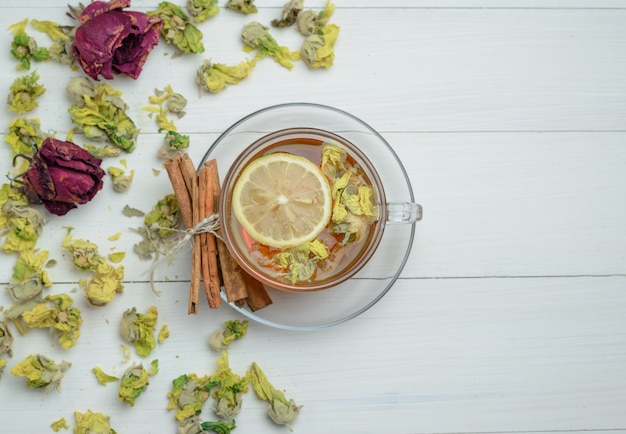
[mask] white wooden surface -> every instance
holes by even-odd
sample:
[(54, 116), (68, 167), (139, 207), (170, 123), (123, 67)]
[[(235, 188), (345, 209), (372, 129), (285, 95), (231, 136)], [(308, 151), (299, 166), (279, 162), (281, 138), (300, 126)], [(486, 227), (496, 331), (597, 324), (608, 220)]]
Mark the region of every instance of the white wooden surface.
[[(50, 217), (40, 244), (60, 263), (50, 271), (54, 292), (72, 291), (79, 278), (60, 247), (66, 225), (74, 226), (76, 237), (90, 238), (106, 251), (110, 247), (129, 250), (136, 240), (120, 210), (126, 203), (145, 210), (170, 190), (166, 174), (155, 177), (151, 170), (161, 165), (154, 153), (162, 138), (142, 108), (155, 89), (169, 84), (189, 98), (188, 115), (177, 123), (180, 131), (192, 135), (191, 157), (197, 162), (220, 132), (247, 113), (278, 102), (307, 101), (332, 105), (355, 114), (379, 130), (402, 158), (426, 217), (417, 225), (415, 246), (401, 278), (379, 304), (349, 323), (315, 332), (289, 332), (252, 324), (247, 338), (231, 348), (231, 365), (241, 372), (255, 359), (275, 383), (305, 407), (293, 427), (297, 433), (626, 432), (626, 0), (526, 0), (370, 1), (339, 0), (333, 21), (341, 26), (334, 67), (328, 71), (309, 71), (300, 63), (290, 73), (268, 59), (260, 62), (250, 79), (217, 95), (198, 96), (193, 74), (204, 58), (231, 64), (243, 59), (238, 36), (242, 25), (253, 18), (266, 23), (278, 14), (283, 1), (257, 1), (260, 11), (257, 17), (243, 17), (225, 10), (204, 25), (205, 54), (172, 59), (173, 50), (162, 43), (151, 55), (139, 80), (117, 78), (110, 84), (122, 90), (141, 132), (137, 152), (123, 156), (138, 175), (130, 193), (114, 194), (108, 184), (93, 202), (61, 218)], [(127, 254), (125, 292), (104, 309), (92, 309), (75, 293), (85, 321), (77, 346), (65, 352), (40, 331), (16, 337), (15, 354), (0, 381), (2, 433), (50, 432), (50, 423), (63, 416), (73, 423), (73, 410), (107, 412), (117, 433), (175, 433), (175, 421), (166, 407), (170, 381), (182, 373), (212, 373), (217, 356), (206, 347), (208, 334), (236, 314), (227, 307), (187, 317), (188, 257), (183, 256), (166, 270), (170, 283), (160, 283), (163, 294), (156, 298), (146, 281), (146, 264)], [(133, 409), (117, 401), (115, 386), (98, 386), (90, 370), (96, 365), (119, 376), (124, 370), (117, 327), (121, 312), (133, 306), (143, 309), (157, 304), (160, 322), (169, 324), (173, 336), (154, 352), (162, 368)], [(33, 116), (62, 139), (71, 127), (63, 88), (73, 73), (55, 64), (34, 64), (48, 90)], [(29, 390), (7, 371), (14, 364), (36, 351), (72, 362), (59, 394)], [(0, 29), (27, 17), (65, 22), (66, 0), (4, 0), (0, 6)], [(246, 400), (235, 433), (283, 432), (263, 415), (264, 405), (251, 395)], [(6, 92), (19, 73), (9, 55), (10, 33), (3, 31), (0, 80)], [(0, 257), (0, 284), (5, 287), (15, 258), (2, 253)], [(0, 146), (2, 173), (10, 171), (9, 149)], [(151, 9), (159, 2), (134, 0), (132, 9)], [(298, 39), (291, 31), (276, 35), (285, 45)], [(0, 110), (0, 125), (7, 125), (14, 115)], [(106, 237), (123, 230), (122, 240), (112, 243)], [(0, 296), (0, 306), (11, 303), (7, 294)], [(320, 7), (324, 2), (308, 0), (308, 7)]]

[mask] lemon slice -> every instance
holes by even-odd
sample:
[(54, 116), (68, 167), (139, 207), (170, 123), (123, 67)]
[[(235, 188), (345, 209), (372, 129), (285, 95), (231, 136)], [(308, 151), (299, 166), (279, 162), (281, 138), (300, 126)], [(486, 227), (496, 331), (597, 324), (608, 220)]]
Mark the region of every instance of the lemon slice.
[(261, 244), (281, 249), (294, 247), (313, 240), (328, 224), (332, 211), (332, 201), (329, 182), (318, 166), (304, 157), (282, 152), (277, 152), (260, 157), (252, 161), (241, 173), (234, 186), (232, 197), (233, 210), (237, 219), (252, 238)]

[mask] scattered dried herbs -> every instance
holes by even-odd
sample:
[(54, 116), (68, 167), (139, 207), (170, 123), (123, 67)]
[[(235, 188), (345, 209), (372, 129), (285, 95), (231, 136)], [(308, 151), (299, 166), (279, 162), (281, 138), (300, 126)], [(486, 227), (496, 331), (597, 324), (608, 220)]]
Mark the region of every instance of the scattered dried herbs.
[(34, 328), (49, 328), (52, 337), (57, 339), (62, 348), (69, 349), (75, 345), (80, 335), (80, 327), (83, 322), (80, 309), (73, 307), (73, 301), (72, 297), (66, 294), (49, 295), (45, 298), (43, 303), (39, 303), (31, 309), (22, 313), (22, 318), (27, 327)]
[(300, 12), (302, 11), (303, 7), (303, 0), (290, 0), (284, 5), (279, 19), (275, 19), (271, 21), (272, 26), (277, 27), (287, 27), (293, 25), (296, 21)]
[(183, 422), (187, 419), (194, 416), (198, 416), (201, 412), (205, 403), (210, 396), (210, 390), (218, 384), (217, 380), (211, 381), (209, 376), (198, 377), (196, 374), (183, 374), (172, 381), (172, 387), (167, 396), (169, 400), (167, 410), (176, 410), (174, 417), (179, 422)]
[(132, 184), (135, 172), (133, 169), (128, 175), (125, 170), (120, 168), (111, 166), (107, 170), (111, 178), (114, 190), (119, 193), (125, 192), (129, 189)]
[(224, 328), (216, 330), (212, 333), (209, 339), (209, 344), (212, 350), (219, 351), (226, 350), (232, 342), (242, 338), (247, 333), (248, 325), (248, 320), (228, 320), (224, 322)]
[(10, 86), (10, 93), (7, 100), (9, 106), (9, 110), (19, 114), (23, 114), (31, 111), (38, 107), (38, 103), (37, 98), (46, 92), (46, 88), (39, 84), (39, 76), (35, 70), (32, 73), (16, 78)]
[(189, 13), (193, 18), (195, 22), (199, 23), (205, 21), (210, 18), (218, 14), (220, 10), (217, 0), (187, 0), (187, 9)]
[(120, 325), (120, 332), (125, 341), (135, 346), (138, 355), (144, 357), (148, 356), (156, 346), (155, 331), (158, 315), (158, 310), (156, 306), (150, 306), (146, 314), (138, 313), (135, 307), (127, 310), (123, 313)]
[(92, 412), (91, 410), (87, 410), (87, 412), (83, 413), (76, 411), (74, 414), (76, 422), (76, 425), (74, 429), (74, 434), (116, 434), (116, 431), (111, 428), (110, 423), (110, 417), (102, 413), (96, 412)]
[[(121, 377), (118, 392), (118, 399), (133, 407), (136, 403), (136, 399), (145, 391), (149, 383), (149, 377), (151, 374), (144, 368), (142, 364), (135, 364), (128, 368)], [(153, 367), (152, 372), (159, 370), (155, 366), (155, 361), (153, 361)]]
[(241, 409), (243, 394), (249, 390), (250, 377), (248, 373), (242, 377), (234, 373), (229, 365), (228, 355), (228, 351), (222, 351), (220, 359), (217, 362), (218, 367), (215, 373), (210, 376), (210, 380), (218, 382), (217, 390), (212, 394), (215, 399), (213, 409), (216, 415), (223, 419), (231, 419), (237, 415)]
[(272, 386), (265, 374), (257, 364), (253, 362), (250, 369), (252, 385), (257, 395), (260, 399), (268, 401), (269, 405), (267, 409), (267, 414), (275, 423), (287, 426), (292, 431), (290, 424), (295, 420), (300, 411), (302, 406), (297, 406), (293, 399), (287, 399), (282, 391)]
[(60, 384), (65, 372), (71, 365), (71, 363), (64, 361), (58, 364), (54, 361), (41, 354), (30, 355), (25, 359), (14, 366), (10, 371), (14, 376), (26, 378), (26, 385), (31, 388), (36, 389), (43, 389), (46, 394), (55, 389), (60, 392)]
[(254, 0), (227, 0), (226, 7), (231, 10), (245, 14), (245, 15), (254, 14), (258, 12), (256, 5)]
[(12, 156), (20, 155), (24, 155), (31, 157), (41, 145), (46, 137), (42, 131), (39, 119), (34, 118), (30, 119), (22, 118), (15, 118), (8, 124), (8, 131), (5, 137), (5, 141), (11, 146)]
[(323, 68), (330, 68), (333, 64), (335, 56), (334, 51), (334, 45), (338, 36), (340, 28), (333, 24), (324, 27), (321, 34), (312, 34), (306, 37), (301, 49), (301, 54), (302, 58), (310, 69)]
[(165, 1), (160, 3), (157, 10), (148, 12), (149, 15), (157, 17), (161, 19), (163, 23), (161, 30), (161, 35), (168, 44), (173, 45), (178, 48), (181, 52), (189, 54), (204, 52), (203, 38), (203, 34), (193, 23), (188, 15), (184, 12), (182, 8), (170, 2)]
[(241, 34), (241, 39), (245, 45), (243, 50), (250, 51), (257, 50), (257, 57), (261, 57), (272, 56), (276, 62), (285, 67), (291, 70), (293, 67), (293, 60), (299, 59), (299, 53), (290, 51), (288, 47), (284, 46), (280, 46), (274, 38), (269, 32), (269, 28), (256, 21), (245, 24)]
[(198, 69), (196, 73), (196, 81), (202, 91), (207, 91), (211, 93), (216, 93), (221, 91), (228, 85), (232, 85), (237, 84), (249, 76), (252, 70), (256, 66), (257, 60), (255, 59), (243, 61), (236, 65), (232, 66), (216, 63), (206, 60), (203, 63)]
[(28, 19), (14, 24), (9, 27), (9, 30), (13, 33), (14, 37), (11, 44), (11, 55), (19, 62), (17, 68), (21, 70), (29, 70), (31, 65), (31, 60), (40, 62), (49, 60), (49, 53), (47, 49), (43, 47), (39, 47), (35, 39), (29, 36), (26, 32), (26, 28), (28, 23)]
[(50, 426), (53, 430), (53, 431), (58, 432), (62, 429), (68, 429), (70, 428), (65, 418), (61, 418), (57, 420), (52, 422)]
[(97, 366), (92, 369), (92, 371), (96, 377), (97, 381), (102, 385), (105, 385), (109, 383), (119, 381), (118, 377), (113, 376), (105, 373), (100, 367)]

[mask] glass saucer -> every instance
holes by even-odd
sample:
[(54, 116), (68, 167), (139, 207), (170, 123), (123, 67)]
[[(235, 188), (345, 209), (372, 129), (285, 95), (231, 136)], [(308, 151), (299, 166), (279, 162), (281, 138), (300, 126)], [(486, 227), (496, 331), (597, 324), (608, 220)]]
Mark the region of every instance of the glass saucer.
[[(356, 317), (376, 304), (392, 287), (400, 275), (408, 259), (414, 238), (415, 228), (414, 224), (386, 224), (381, 242), (369, 262), (352, 278), (329, 289), (307, 293), (289, 292), (268, 287), (267, 290), (274, 304), (253, 312), (245, 306), (239, 307), (233, 303), (229, 303), (232, 308), (252, 320), (271, 327), (290, 330), (313, 330), (339, 324)], [(359, 147), (374, 163), (385, 190), (388, 202), (415, 202), (409, 178), (400, 160), (392, 148), (382, 136), (362, 120), (340, 109), (313, 103), (288, 103), (268, 107), (250, 114), (238, 121), (221, 134), (205, 153), (200, 165), (210, 159), (216, 159), (219, 168), (221, 181), (238, 155), (251, 143), (271, 132), (283, 129), (303, 127), (316, 128), (336, 133)], [(221, 292), (222, 299), (226, 302), (225, 294)]]

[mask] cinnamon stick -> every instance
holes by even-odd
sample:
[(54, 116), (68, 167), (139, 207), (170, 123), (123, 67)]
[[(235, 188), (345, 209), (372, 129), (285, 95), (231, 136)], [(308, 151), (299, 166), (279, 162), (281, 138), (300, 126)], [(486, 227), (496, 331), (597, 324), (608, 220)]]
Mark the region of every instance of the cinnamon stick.
[(266, 290), (264, 284), (254, 278), (247, 273), (244, 272), (244, 277), (247, 289), (247, 297), (246, 302), (250, 310), (254, 312), (272, 304), (272, 300)]
[[(184, 154), (178, 161), (180, 170), (187, 188), (191, 200), (192, 216), (192, 227), (194, 227), (200, 222), (199, 189), (198, 180), (195, 169), (191, 160), (187, 154)], [(197, 236), (194, 236), (192, 244), (192, 260), (190, 290), (188, 306), (188, 314), (197, 314), (198, 310), (200, 288), (202, 276), (201, 252), (200, 243)]]
[(166, 170), (174, 191), (185, 227), (189, 228), (193, 226), (191, 199), (188, 193), (186, 185), (181, 171), (179, 165), (179, 159), (177, 158), (167, 160), (164, 164)]
[[(217, 260), (216, 239), (214, 234), (207, 232), (200, 234), (202, 259), (202, 270), (205, 292), (210, 308), (216, 308), (221, 305), (219, 269)], [(209, 160), (199, 169), (200, 203), (201, 220), (210, 216), (215, 212), (214, 207), (214, 190), (213, 186), (214, 178), (213, 172), (216, 171), (216, 164), (215, 160)]]

